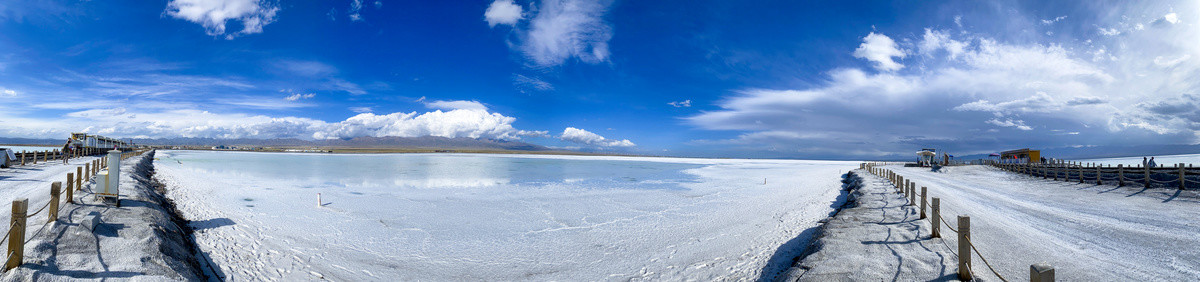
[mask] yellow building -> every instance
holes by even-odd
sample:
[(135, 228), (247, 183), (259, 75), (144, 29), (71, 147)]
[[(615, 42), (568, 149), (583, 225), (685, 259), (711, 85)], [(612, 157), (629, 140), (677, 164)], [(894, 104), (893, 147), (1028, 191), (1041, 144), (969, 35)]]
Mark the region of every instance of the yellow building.
[(1040, 150), (1032, 150), (1028, 148), (1014, 150), (1004, 151), (1000, 153), (1001, 160), (1012, 160), (1014, 159), (1023, 160), (1027, 162), (1040, 162)]

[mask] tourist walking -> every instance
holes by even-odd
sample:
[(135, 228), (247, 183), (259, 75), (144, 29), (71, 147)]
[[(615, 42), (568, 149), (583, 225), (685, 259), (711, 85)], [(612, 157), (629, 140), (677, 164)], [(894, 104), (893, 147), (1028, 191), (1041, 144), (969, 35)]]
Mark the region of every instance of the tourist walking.
[(1157, 167), (1157, 165), (1154, 159), (1154, 157), (1150, 157), (1148, 164), (1149, 167)]

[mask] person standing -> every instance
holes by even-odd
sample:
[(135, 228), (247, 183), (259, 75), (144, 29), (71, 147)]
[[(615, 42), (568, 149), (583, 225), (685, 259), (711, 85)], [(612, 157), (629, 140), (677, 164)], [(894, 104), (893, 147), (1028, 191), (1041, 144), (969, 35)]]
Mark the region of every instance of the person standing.
[(1149, 167), (1157, 167), (1157, 165), (1154, 159), (1154, 157), (1150, 157), (1149, 161), (1148, 163)]
[(64, 165), (65, 164), (69, 164), (68, 162), (69, 158), (71, 155), (72, 148), (71, 143), (69, 138), (61, 151), (61, 157)]

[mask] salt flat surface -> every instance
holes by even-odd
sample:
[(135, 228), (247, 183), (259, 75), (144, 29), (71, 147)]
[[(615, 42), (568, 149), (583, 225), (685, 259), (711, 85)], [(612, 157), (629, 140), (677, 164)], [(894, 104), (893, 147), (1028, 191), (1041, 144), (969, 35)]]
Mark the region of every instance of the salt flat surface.
[[(830, 213), (840, 192), (840, 174), (858, 166), (856, 162), (608, 157), (447, 154), (396, 154), (350, 155), (183, 151), (159, 151), (155, 170), (183, 214), (192, 221), (198, 246), (217, 267), (218, 275), (234, 280), (280, 279), (389, 280), (516, 280), (741, 279), (756, 279), (765, 272), (769, 277), (785, 269), (807, 243), (796, 238)], [(318, 207), (315, 194), (322, 193), (323, 205)]]
[[(955, 217), (963, 214), (971, 216), (972, 242), (1000, 273), (1013, 282), (1028, 277), (1030, 264), (1046, 261), (1056, 268), (1056, 277), (1061, 280), (1080, 281), (1193, 281), (1200, 276), (1200, 247), (1200, 201), (1195, 192), (1161, 188), (1121, 187), (1049, 180), (1006, 172), (992, 167), (982, 166), (945, 167), (942, 173), (933, 173), (926, 168), (886, 167), (923, 186), (927, 186), (931, 197), (941, 197), (942, 215), (952, 224), (956, 224)], [(976, 256), (974, 273), (986, 280), (996, 280)], [(952, 248), (957, 248), (956, 235), (943, 228), (945, 242)], [(895, 259), (882, 253), (881, 259)]]
[(39, 151), (37, 152), (47, 151), (51, 151), (57, 149), (61, 149), (63, 146), (20, 146), (0, 145), (0, 148), (5, 148), (13, 150), (15, 152), (22, 152), (26, 151), (30, 152)]
[[(66, 173), (76, 173), (76, 167), (82, 166), (98, 157), (86, 157), (69, 159), (69, 164), (63, 164), (62, 160), (52, 160), (48, 162), (28, 163), (24, 167), (18, 164), (7, 168), (0, 168), (0, 198), (6, 202), (0, 205), (8, 207), (13, 199), (26, 197), (29, 201), (29, 208), (28, 212), (33, 213), (48, 202), (50, 197), (50, 189), (53, 182), (63, 182), (64, 190), (66, 186)], [(9, 222), (11, 217), (10, 211), (0, 212), (0, 222)]]

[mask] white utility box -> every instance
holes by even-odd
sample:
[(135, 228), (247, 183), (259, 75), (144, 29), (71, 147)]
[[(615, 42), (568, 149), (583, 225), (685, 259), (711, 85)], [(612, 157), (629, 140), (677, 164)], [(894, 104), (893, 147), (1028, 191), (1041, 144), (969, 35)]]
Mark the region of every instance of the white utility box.
[(112, 199), (118, 208), (120, 206), (119, 195), (119, 172), (122, 152), (118, 150), (110, 150), (107, 155), (107, 171), (102, 171), (98, 177), (98, 184), (103, 184), (100, 189), (97, 189), (96, 196), (105, 200)]

